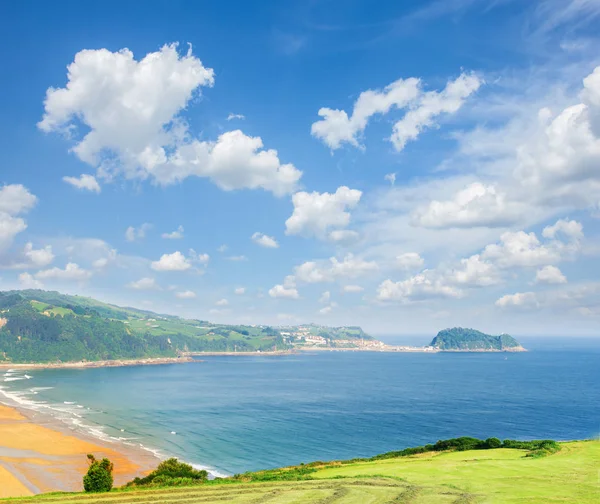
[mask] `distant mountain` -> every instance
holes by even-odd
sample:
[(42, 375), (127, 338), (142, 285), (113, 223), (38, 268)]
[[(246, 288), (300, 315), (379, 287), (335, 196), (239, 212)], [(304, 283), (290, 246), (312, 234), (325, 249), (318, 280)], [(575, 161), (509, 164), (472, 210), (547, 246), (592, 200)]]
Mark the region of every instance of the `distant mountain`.
[(326, 345), (335, 346), (334, 340), (346, 341), (373, 339), (357, 327), (330, 328), (316, 325), (277, 327), (268, 326), (232, 325), (215, 324), (207, 321), (191, 319), (109, 304), (87, 297), (67, 295), (52, 291), (34, 290), (16, 291), (0, 292), (0, 362), (60, 362), (88, 360), (136, 359), (146, 357), (172, 357), (188, 352), (236, 352), (286, 350), (295, 347), (294, 335), (302, 334), (302, 341), (312, 336), (324, 338)]
[(431, 341), (430, 346), (440, 350), (487, 351), (522, 351), (525, 349), (513, 337), (507, 334), (503, 334), (496, 336), (486, 334), (477, 330), (457, 327), (459, 328), (446, 329), (439, 332), (435, 338)]

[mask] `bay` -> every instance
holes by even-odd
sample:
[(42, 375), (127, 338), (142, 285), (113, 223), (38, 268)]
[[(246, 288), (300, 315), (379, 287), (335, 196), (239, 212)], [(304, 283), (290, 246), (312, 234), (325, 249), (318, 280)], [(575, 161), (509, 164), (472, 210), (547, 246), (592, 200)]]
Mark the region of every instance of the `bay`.
[(7, 373), (0, 380), (3, 393), (29, 407), (46, 411), (77, 429), (159, 451), (161, 456), (175, 456), (218, 474), (228, 474), (313, 461), (362, 457), (459, 436), (565, 440), (595, 437), (600, 433), (600, 346), (592, 342), (554, 339), (551, 343), (527, 342), (534, 349), (526, 353), (408, 353), (326, 352), (285, 356), (205, 357), (199, 363), (81, 370), (59, 369)]

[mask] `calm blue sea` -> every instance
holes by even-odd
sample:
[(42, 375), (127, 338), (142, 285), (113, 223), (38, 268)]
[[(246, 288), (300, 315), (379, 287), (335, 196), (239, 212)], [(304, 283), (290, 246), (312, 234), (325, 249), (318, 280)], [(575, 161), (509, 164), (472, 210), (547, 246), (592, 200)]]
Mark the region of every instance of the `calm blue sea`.
[(312, 461), (367, 456), (465, 434), (478, 437), (578, 439), (600, 435), (600, 345), (591, 341), (556, 340), (546, 343), (534, 339), (526, 342), (532, 351), (520, 354), (454, 354), (324, 353), (278, 357), (205, 357), (202, 363), (79, 370), (43, 370), (0, 374), (1, 392), (28, 407), (48, 412), (74, 427), (159, 451), (163, 456), (174, 455), (192, 463), (209, 468), (214, 474), (227, 474)]

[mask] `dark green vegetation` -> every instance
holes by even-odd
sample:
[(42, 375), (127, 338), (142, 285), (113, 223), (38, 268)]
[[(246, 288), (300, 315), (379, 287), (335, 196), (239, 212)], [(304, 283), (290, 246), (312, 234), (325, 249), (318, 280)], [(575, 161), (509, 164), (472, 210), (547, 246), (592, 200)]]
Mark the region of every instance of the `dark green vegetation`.
[(112, 463), (106, 457), (101, 460), (96, 460), (94, 456), (89, 453), (87, 456), (90, 466), (87, 473), (83, 478), (84, 491), (98, 493), (103, 492), (108, 492), (112, 489), (113, 483), (113, 478), (112, 474), (114, 467)]
[(126, 487), (155, 486), (183, 486), (197, 484), (205, 482), (208, 477), (207, 471), (194, 469), (191, 465), (180, 462), (175, 458), (171, 458), (160, 463), (156, 469), (143, 478), (136, 478), (127, 484)]
[(509, 351), (522, 350), (521, 346), (514, 338), (507, 334), (496, 336), (489, 335), (473, 329), (459, 328), (441, 330), (429, 345), (442, 350), (468, 350), (479, 351), (486, 350)]
[[(132, 308), (120, 307), (81, 296), (72, 296), (43, 290), (25, 290), (19, 291), (0, 292), (0, 362), (65, 362), (86, 360), (90, 361), (155, 357), (175, 357), (187, 352), (239, 352), (285, 350), (292, 348), (294, 338), (288, 335), (298, 333), (299, 327), (281, 328), (265, 326), (222, 325), (200, 320), (186, 319)], [(328, 328), (320, 326), (307, 325), (302, 327), (304, 333), (326, 335), (331, 339), (371, 339), (358, 328)]]

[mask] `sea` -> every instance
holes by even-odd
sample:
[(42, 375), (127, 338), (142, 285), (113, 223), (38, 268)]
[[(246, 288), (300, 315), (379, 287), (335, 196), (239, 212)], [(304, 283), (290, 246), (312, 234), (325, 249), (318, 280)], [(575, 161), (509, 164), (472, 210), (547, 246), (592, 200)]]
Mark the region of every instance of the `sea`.
[(22, 407), (47, 413), (71, 428), (117, 444), (122, 443), (149, 450), (163, 458), (174, 456), (219, 476), (321, 460), (363, 457), (460, 436), (563, 440), (597, 438), (600, 434), (600, 342), (596, 339), (522, 339), (529, 353), (434, 353), (319, 352), (280, 356), (259, 356), (203, 357), (189, 364), (83, 369), (0, 370), (0, 398), (18, 402)]

